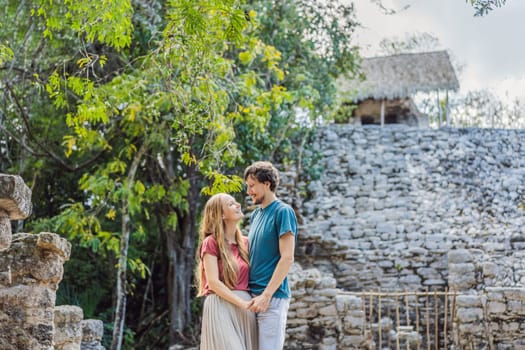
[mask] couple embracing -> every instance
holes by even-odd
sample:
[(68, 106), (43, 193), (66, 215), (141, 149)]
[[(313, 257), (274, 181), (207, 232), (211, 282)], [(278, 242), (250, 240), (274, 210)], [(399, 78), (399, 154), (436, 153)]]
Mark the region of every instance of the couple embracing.
[(287, 274), (294, 260), (294, 250), (297, 233), (297, 221), (293, 208), (277, 199), (275, 192), (279, 182), (278, 170), (269, 162), (256, 162), (244, 170), (244, 177), (247, 187), (247, 193), (258, 207), (250, 216), (250, 228), (248, 239), (242, 235), (238, 225), (243, 216), (240, 204), (231, 196), (223, 193), (212, 196), (206, 204), (201, 224), (200, 245), (198, 250), (199, 264), (197, 275), (199, 296), (205, 296), (202, 319), (200, 350), (275, 350), (282, 349), (284, 345), (286, 323), (291, 294), (287, 278)]

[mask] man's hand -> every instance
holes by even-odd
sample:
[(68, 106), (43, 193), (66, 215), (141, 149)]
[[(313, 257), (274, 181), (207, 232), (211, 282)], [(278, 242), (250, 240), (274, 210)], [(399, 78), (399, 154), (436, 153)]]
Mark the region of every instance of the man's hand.
[(265, 312), (268, 308), (270, 304), (271, 296), (264, 293), (252, 299), (251, 304), (249, 308), (249, 310), (256, 313)]

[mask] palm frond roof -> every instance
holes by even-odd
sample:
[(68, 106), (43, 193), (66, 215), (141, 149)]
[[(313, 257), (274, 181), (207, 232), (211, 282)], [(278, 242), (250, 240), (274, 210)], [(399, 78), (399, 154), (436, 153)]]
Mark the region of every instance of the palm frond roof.
[(437, 51), (432, 52), (401, 54), (387, 56), (364, 58), (361, 67), (366, 78), (364, 81), (342, 78), (338, 79), (338, 90), (344, 94), (350, 93), (354, 100), (363, 100), (368, 98), (383, 99), (406, 98), (418, 92), (427, 92), (443, 90), (455, 91), (459, 89), (459, 84), (453, 67), (446, 51)]

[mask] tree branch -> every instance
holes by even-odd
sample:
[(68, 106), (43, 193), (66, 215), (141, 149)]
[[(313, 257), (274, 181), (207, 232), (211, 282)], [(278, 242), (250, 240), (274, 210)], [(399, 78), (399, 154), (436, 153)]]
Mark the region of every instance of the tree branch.
[[(40, 154), (40, 156), (47, 156), (55, 161), (59, 166), (68, 171), (73, 172), (90, 165), (99, 159), (104, 152), (103, 149), (92, 158), (85, 161), (75, 166), (72, 166), (66, 162), (60, 157), (38, 140), (34, 134), (33, 134), (28, 115), (21, 104), (20, 101), (9, 83), (6, 83), (6, 88), (10, 93), (17, 107), (20, 112), (26, 130), (29, 137), (38, 147), (38, 148), (44, 152), (44, 154)], [(33, 154), (37, 156), (37, 153), (33, 151), (22, 143), (11, 133), (12, 138), (24, 147)]]

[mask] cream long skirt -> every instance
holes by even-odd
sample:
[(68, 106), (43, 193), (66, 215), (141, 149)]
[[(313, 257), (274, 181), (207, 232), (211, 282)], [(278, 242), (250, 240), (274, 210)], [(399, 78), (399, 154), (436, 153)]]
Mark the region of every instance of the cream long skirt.
[[(215, 294), (211, 294), (206, 297), (204, 302), (203, 309), (200, 350), (258, 350), (258, 339), (256, 318), (254, 313), (240, 308), (226, 301)], [(245, 300), (251, 300), (250, 293), (243, 291), (232, 291)]]

